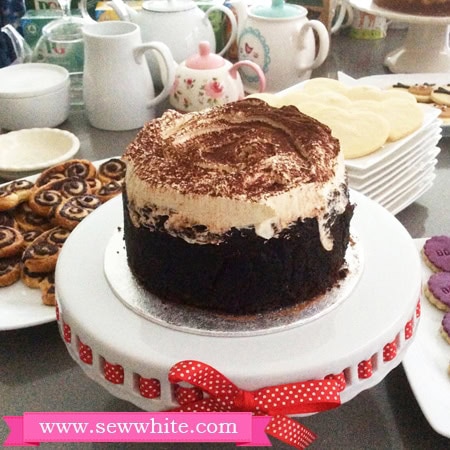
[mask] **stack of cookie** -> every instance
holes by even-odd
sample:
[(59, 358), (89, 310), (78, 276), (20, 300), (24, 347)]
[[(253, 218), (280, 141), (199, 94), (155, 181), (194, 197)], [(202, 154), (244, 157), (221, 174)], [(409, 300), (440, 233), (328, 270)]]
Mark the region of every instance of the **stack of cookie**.
[[(424, 287), (424, 292), (425, 296), (430, 302), (434, 306), (444, 313), (441, 323), (440, 332), (443, 338), (450, 344), (450, 236), (443, 235), (441, 236), (433, 236), (426, 241), (422, 250), (422, 255), (426, 264), (433, 272)], [(449, 375), (450, 373), (450, 365), (449, 367)]]
[(27, 180), (18, 180), (0, 187), (0, 287), (11, 285), (20, 279), (28, 287), (41, 289), (43, 304), (55, 306), (54, 273), (58, 256), (64, 243), (74, 228), (88, 215), (106, 201), (121, 193), (125, 170), (125, 163), (117, 158), (112, 158), (99, 165), (98, 170), (89, 160), (73, 159), (59, 165), (51, 167), (40, 174), (34, 182)]

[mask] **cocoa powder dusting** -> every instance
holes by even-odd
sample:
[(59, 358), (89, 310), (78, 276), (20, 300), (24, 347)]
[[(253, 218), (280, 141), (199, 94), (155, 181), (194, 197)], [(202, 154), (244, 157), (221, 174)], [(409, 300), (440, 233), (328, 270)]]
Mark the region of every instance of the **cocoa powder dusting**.
[(302, 183), (325, 182), (334, 175), (335, 159), (339, 152), (339, 142), (332, 136), (329, 128), (312, 118), (301, 113), (293, 106), (274, 108), (259, 99), (247, 99), (195, 113), (181, 114), (172, 110), (166, 112), (162, 117), (147, 123), (127, 149), (123, 159), (133, 161), (136, 174), (154, 188), (169, 186), (182, 193), (241, 198), (259, 199), (262, 195), (281, 193)]

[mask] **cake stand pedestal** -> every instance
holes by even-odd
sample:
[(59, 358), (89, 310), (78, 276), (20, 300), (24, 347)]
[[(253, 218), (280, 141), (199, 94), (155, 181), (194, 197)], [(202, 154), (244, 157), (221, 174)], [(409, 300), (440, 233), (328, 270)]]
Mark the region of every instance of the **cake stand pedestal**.
[(354, 7), (364, 12), (375, 15), (382, 16), (388, 19), (409, 24), (407, 35), (401, 47), (393, 51), (386, 56), (384, 63), (392, 73), (441, 73), (450, 71), (450, 60), (449, 31), (450, 17), (419, 16), (400, 13), (386, 9), (380, 8), (373, 4), (372, 0), (350, 0), (350, 4)]
[[(340, 395), (341, 402), (348, 401), (360, 392), (375, 385), (400, 363), (413, 338), (419, 319), (418, 301), (421, 289), (421, 265), (413, 240), (393, 215), (376, 203), (356, 192), (351, 192), (352, 202), (356, 205), (352, 224), (363, 253), (364, 266), (357, 283), (344, 301), (316, 319), (295, 327), (270, 329), (266, 332), (211, 335), (207, 333), (189, 332), (150, 320), (125, 305), (116, 295), (108, 281), (105, 270), (105, 256), (112, 236), (122, 229), (123, 217), (121, 197), (114, 198), (92, 213), (73, 231), (62, 249), (56, 270), (57, 320), (62, 337), (70, 354), (87, 375), (115, 396), (128, 401), (147, 411), (167, 410), (178, 406), (168, 375), (172, 366), (181, 361), (194, 360), (210, 365), (230, 379), (239, 389), (254, 390), (264, 387), (310, 380), (321, 380), (330, 375), (345, 377), (346, 386)], [(124, 251), (122, 242), (118, 251)]]

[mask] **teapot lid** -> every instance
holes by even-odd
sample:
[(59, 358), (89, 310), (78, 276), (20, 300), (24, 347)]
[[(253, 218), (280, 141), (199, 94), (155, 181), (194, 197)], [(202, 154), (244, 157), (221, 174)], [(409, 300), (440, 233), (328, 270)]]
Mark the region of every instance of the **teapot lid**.
[(286, 4), (284, 0), (272, 0), (271, 4), (270, 6), (264, 5), (257, 5), (251, 8), (251, 13), (256, 16), (260, 17), (273, 18), (290, 18), (299, 16), (304, 15), (304, 8), (294, 5), (290, 4)]
[(201, 41), (199, 44), (199, 53), (192, 56), (187, 59), (185, 63), (186, 67), (192, 69), (202, 70), (215, 69), (224, 66), (225, 62), (224, 58), (210, 51), (210, 43), (207, 41)]
[(142, 8), (147, 11), (160, 12), (175, 12), (189, 10), (196, 7), (195, 1), (191, 0), (151, 0), (147, 1), (143, 1)]

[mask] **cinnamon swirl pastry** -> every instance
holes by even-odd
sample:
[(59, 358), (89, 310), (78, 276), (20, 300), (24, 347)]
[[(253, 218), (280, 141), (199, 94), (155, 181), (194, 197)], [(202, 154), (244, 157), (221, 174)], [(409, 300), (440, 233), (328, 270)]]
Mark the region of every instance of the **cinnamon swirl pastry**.
[(106, 161), (100, 165), (98, 169), (97, 176), (103, 183), (107, 183), (110, 181), (116, 181), (121, 183), (125, 176), (126, 166), (125, 162), (118, 158), (113, 158), (107, 161)]
[(42, 296), (42, 304), (49, 306), (55, 306), (56, 304), (55, 287), (54, 272), (52, 272), (42, 280), (39, 287), (40, 287)]
[(7, 258), (0, 258), (0, 287), (5, 287), (13, 284), (20, 279), (20, 256), (15, 256)]
[(97, 193), (102, 186), (102, 182), (97, 178), (89, 178), (85, 180), (88, 184), (90, 191), (91, 194), (97, 194)]
[(122, 192), (122, 185), (119, 181), (111, 180), (102, 186), (97, 193), (98, 196), (102, 202), (103, 203), (113, 198), (118, 195)]
[(32, 272), (22, 265), (21, 264), (20, 277), (22, 281), (27, 287), (35, 289), (39, 288), (42, 282), (46, 277), (49, 274), (45, 272)]
[(64, 178), (52, 181), (34, 190), (29, 200), (29, 205), (33, 211), (42, 216), (51, 217), (59, 204), (62, 202), (63, 198), (69, 198), (77, 195), (88, 194), (90, 193), (90, 188), (88, 182), (84, 179), (76, 177), (66, 177)]
[(75, 196), (64, 201), (57, 207), (53, 220), (55, 224), (67, 229), (72, 230), (86, 217), (94, 210), (101, 205), (101, 201), (98, 196), (90, 194)]
[(0, 226), (0, 258), (5, 258), (17, 255), (23, 251), (24, 247), (24, 239), (20, 231), (14, 228), (5, 226)]
[(28, 231), (22, 232), (22, 234), (24, 238), (25, 247), (27, 247), (33, 243), (36, 238), (42, 234), (42, 231), (38, 230), (30, 230)]
[(41, 241), (38, 237), (23, 253), (22, 258), (22, 265), (30, 272), (39, 272), (47, 273), (55, 269), (58, 256), (60, 250), (60, 246), (45, 241)]
[(18, 227), (17, 223), (11, 211), (3, 211), (1, 212), (0, 213), (0, 225), (16, 228)]
[(19, 196), (16, 194), (12, 192), (7, 191), (5, 188), (1, 188), (0, 191), (0, 211), (6, 211), (14, 209), (19, 203)]
[(28, 203), (29, 202), (25, 202), (16, 207), (13, 214), (20, 230), (23, 231), (37, 230), (44, 231), (49, 229), (53, 227), (51, 223), (48, 218), (35, 213), (31, 208)]
[(16, 180), (12, 182), (5, 186), (5, 190), (12, 193), (17, 194), (19, 203), (27, 201), (33, 189), (34, 183), (28, 180), (22, 179), (20, 180)]
[(58, 165), (50, 167), (41, 173), (35, 183), (38, 188), (56, 179), (60, 179), (66, 177), (77, 177), (85, 179), (96, 177), (96, 169), (92, 162), (85, 159), (72, 159)]

